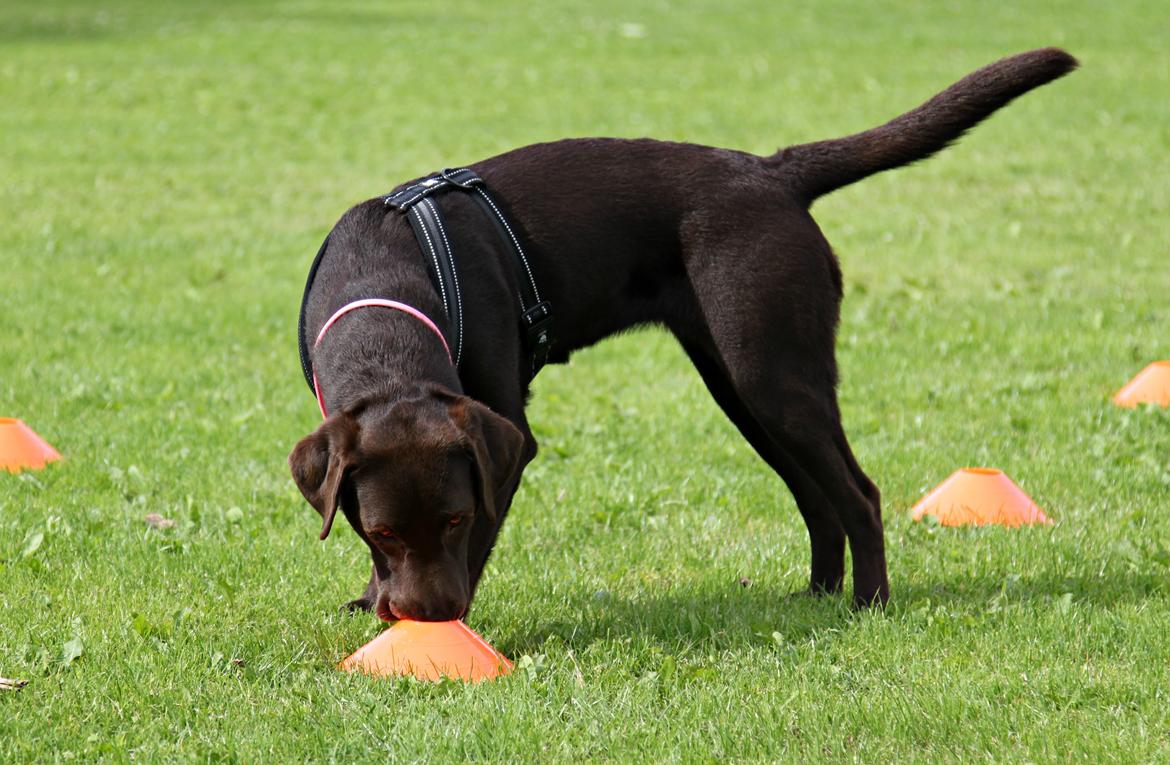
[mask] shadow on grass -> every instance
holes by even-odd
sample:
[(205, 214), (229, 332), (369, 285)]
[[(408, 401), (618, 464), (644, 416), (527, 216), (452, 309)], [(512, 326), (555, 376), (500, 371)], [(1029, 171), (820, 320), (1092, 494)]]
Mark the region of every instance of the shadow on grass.
[(847, 596), (813, 597), (804, 592), (780, 594), (763, 587), (738, 587), (734, 589), (723, 587), (677, 589), (658, 596), (627, 598), (605, 593), (593, 597), (583, 604), (579, 619), (562, 619), (533, 624), (530, 630), (517, 632), (502, 641), (502, 647), (517, 654), (533, 652), (554, 636), (575, 650), (582, 650), (599, 641), (634, 641), (651, 643), (668, 652), (682, 649), (716, 651), (734, 648), (779, 634), (785, 641), (797, 642), (846, 627), (854, 615)]
[(14, 6), (5, 9), (4, 17), (0, 24), (0, 43), (9, 44), (48, 43), (62, 44), (91, 42), (125, 35), (124, 20), (120, 19), (116, 22), (109, 14), (96, 6), (89, 8), (84, 5), (73, 7), (57, 7), (47, 2), (37, 5), (29, 4), (25, 7)]
[(535, 652), (553, 636), (578, 652), (599, 641), (631, 641), (649, 643), (665, 651), (692, 650), (707, 652), (740, 648), (766, 639), (797, 643), (831, 638), (834, 634), (847, 631), (863, 619), (877, 618), (898, 621), (909, 619), (924, 607), (976, 615), (1013, 606), (1037, 612), (1060, 607), (1068, 595), (1081, 606), (1105, 609), (1167, 595), (1170, 583), (1163, 572), (1119, 572), (1097, 575), (1045, 573), (1034, 577), (954, 576), (940, 581), (895, 585), (892, 600), (884, 612), (860, 613), (852, 608), (848, 595), (813, 597), (805, 593), (779, 593), (764, 587), (732, 587), (707, 582), (655, 596), (626, 598), (603, 592), (583, 603), (579, 619), (538, 622), (528, 631), (518, 631), (500, 641), (502, 650), (517, 655)]

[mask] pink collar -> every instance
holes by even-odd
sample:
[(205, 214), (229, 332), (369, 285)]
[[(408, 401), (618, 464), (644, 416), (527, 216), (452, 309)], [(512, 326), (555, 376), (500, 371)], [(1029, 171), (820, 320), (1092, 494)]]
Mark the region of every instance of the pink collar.
[[(332, 325), (345, 314), (358, 308), (371, 307), (384, 307), (404, 312), (419, 320), (438, 336), (450, 360), (451, 358), (450, 350), (445, 338), (434, 322), (422, 312), (411, 306), (397, 301), (382, 299), (362, 299), (348, 303), (336, 311), (327, 321), (318, 334), (313, 348), (316, 348)], [(314, 390), (323, 418), (327, 418), (327, 414), (315, 371), (313, 371), (313, 382)]]

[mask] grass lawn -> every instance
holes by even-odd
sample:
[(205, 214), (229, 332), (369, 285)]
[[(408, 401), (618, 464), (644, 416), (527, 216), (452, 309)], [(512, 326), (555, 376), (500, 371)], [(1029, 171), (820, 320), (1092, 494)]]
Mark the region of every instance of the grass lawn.
[[(1149, 361), (1170, 357), (1170, 226), (1170, 17), (1163, 2), (969, 3), (755, 2), (370, 3), (297, 0), (222, 4), (5, 0), (0, 14), (0, 416), (21, 416), (67, 457), (45, 471), (0, 476), (0, 676), (29, 681), (23, 691), (0, 691), (0, 762), (359, 762), (414, 761), (1169, 762), (1170, 746), (1170, 410), (1113, 408), (1107, 397)], [(320, 544), (318, 519), (293, 486), (284, 459), (319, 416), (300, 374), (294, 332), (304, 275), (323, 235), (346, 207), (412, 177), (535, 141), (582, 135), (652, 136), (758, 151), (865, 129), (912, 107), (969, 71), (1009, 53), (1053, 43), (1071, 50), (1084, 68), (1011, 106), (941, 157), (834, 194), (815, 208), (847, 274), (839, 347), (845, 424), (861, 463), (883, 490), (893, 601), (883, 613), (851, 613), (847, 599), (789, 597), (807, 581), (807, 537), (789, 493), (724, 419), (671, 337), (649, 330), (610, 341), (540, 375), (530, 413), (543, 453), (527, 471), (469, 622), (519, 665), (512, 677), (478, 686), (345, 676), (333, 664), (381, 630), (376, 617), (337, 612), (366, 582), (368, 554), (344, 523)], [(906, 511), (928, 489), (964, 464), (1002, 467), (1055, 519), (1051, 528), (949, 529), (910, 522)], [(169, 530), (147, 526), (148, 512), (177, 521)]]

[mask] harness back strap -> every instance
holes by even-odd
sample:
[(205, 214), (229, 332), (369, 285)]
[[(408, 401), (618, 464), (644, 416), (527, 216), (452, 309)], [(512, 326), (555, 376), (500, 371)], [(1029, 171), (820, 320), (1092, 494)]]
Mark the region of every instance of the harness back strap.
[(454, 365), (458, 368), (461, 361), (463, 342), (463, 300), (453, 254), (443, 221), (436, 204), (430, 198), (420, 198), (418, 203), (409, 208), (407, 215), (426, 262), (429, 271), (441, 297), (449, 321)]
[(551, 305), (540, 297), (533, 273), (520, 241), (488, 191), (482, 178), (468, 168), (445, 170), (394, 192), (383, 198), (385, 204), (407, 215), (442, 296), (452, 324), (452, 333), (455, 337), (456, 358), (460, 358), (462, 341), (462, 302), (455, 262), (436, 201), (432, 197), (444, 192), (459, 191), (470, 194), (490, 221), (515, 261), (520, 272), (518, 297), (526, 350), (530, 358), (531, 375), (535, 376), (546, 362), (553, 341), (552, 330), (553, 318)]
[[(462, 291), (454, 256), (438, 204), (431, 197), (444, 191), (460, 191), (470, 194), (484, 213), (515, 260), (519, 271), (517, 298), (520, 306), (522, 330), (533, 378), (546, 363), (553, 340), (553, 316), (550, 302), (541, 298), (531, 267), (519, 239), (478, 175), (468, 168), (445, 170), (383, 197), (383, 203), (407, 216), (449, 320), (451, 329), (448, 353), (457, 369), (461, 360), (463, 343)], [(311, 265), (303, 294), (298, 325), (298, 343), (302, 368), (307, 385), (317, 393), (311, 356), (306, 314), (309, 293), (329, 242), (327, 236)]]

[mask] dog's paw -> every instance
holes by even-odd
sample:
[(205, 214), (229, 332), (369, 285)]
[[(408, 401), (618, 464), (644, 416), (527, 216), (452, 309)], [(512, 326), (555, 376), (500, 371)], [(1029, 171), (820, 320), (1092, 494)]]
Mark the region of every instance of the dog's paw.
[(358, 611), (368, 612), (373, 610), (374, 603), (372, 598), (363, 597), (349, 601), (340, 608), (345, 612), (350, 613)]
[(855, 592), (852, 601), (852, 606), (854, 610), (860, 611), (871, 610), (880, 611), (884, 610), (889, 601), (889, 597), (888, 585), (869, 595)]
[(810, 586), (790, 592), (786, 597), (787, 600), (792, 601), (810, 600), (819, 599), (840, 595), (843, 589), (839, 586), (834, 589), (827, 588), (823, 586), (815, 585)]

